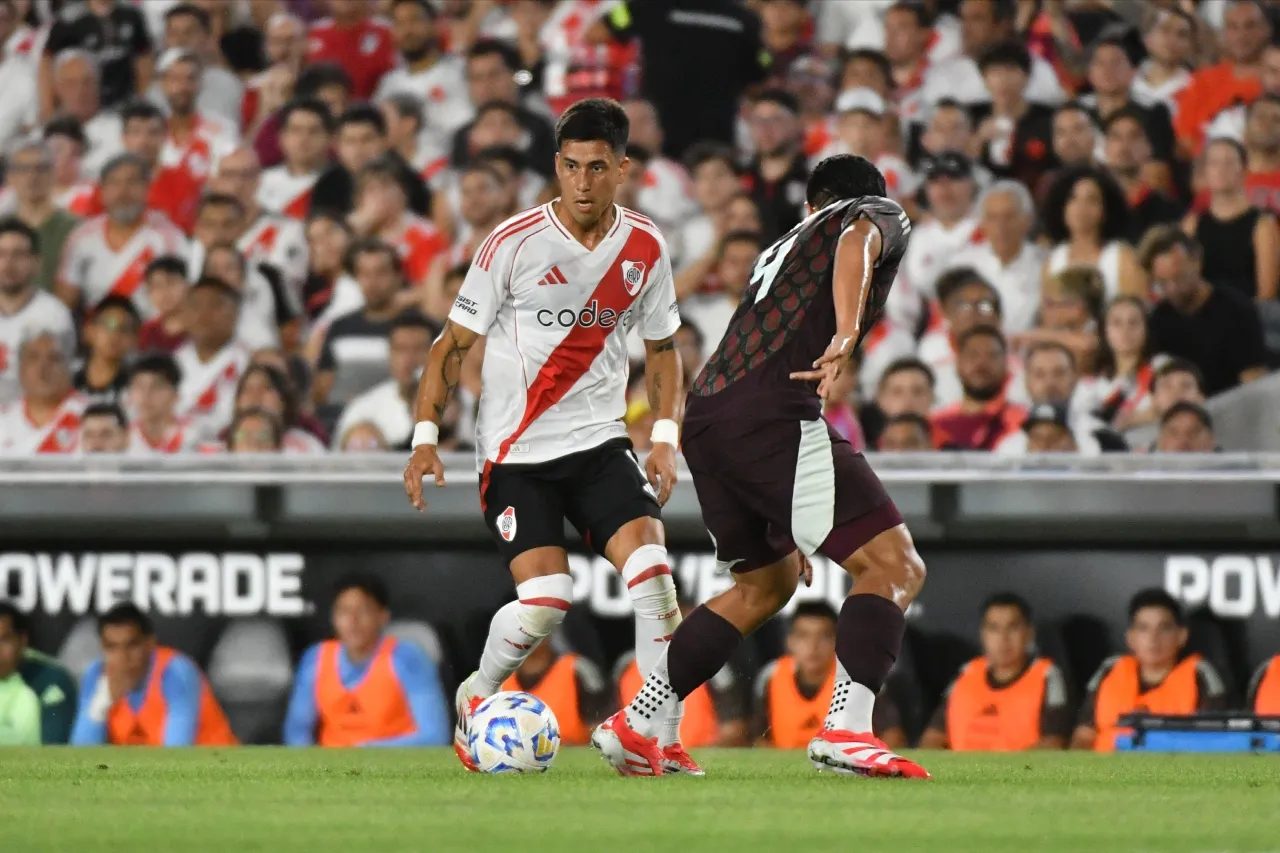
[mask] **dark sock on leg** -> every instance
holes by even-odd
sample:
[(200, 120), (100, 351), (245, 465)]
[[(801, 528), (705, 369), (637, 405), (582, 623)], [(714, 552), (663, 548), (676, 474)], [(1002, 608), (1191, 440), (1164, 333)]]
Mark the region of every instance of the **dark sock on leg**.
[(715, 675), (729, 660), (743, 639), (737, 628), (725, 619), (704, 605), (697, 608), (688, 615), (676, 630), (667, 652), (668, 681), (681, 701)]
[(837, 627), (836, 650), (837, 657), (852, 681), (864, 685), (877, 695), (899, 655), (905, 628), (904, 613), (893, 601), (876, 595), (858, 594), (847, 598), (840, 612)]

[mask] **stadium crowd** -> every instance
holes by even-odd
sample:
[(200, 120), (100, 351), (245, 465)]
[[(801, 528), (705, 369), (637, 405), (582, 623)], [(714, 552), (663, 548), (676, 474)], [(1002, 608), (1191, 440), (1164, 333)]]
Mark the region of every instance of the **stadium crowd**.
[[(826, 416), (855, 446), (886, 450), (968, 449), (999, 452), (1213, 451), (1219, 444), (1205, 400), (1261, 377), (1280, 362), (1280, 46), (1280, 4), (1247, 0), (751, 0), (0, 0), (0, 151), (0, 453), (351, 452), (405, 447), (411, 434), (414, 381), (472, 259), (507, 216), (555, 197), (553, 119), (575, 99), (606, 94), (623, 102), (631, 120), (631, 174), (619, 201), (650, 216), (667, 234), (683, 321), (677, 340), (690, 378), (712, 351), (750, 279), (757, 254), (801, 219), (807, 171), (825, 155), (852, 151), (875, 161), (916, 225), (886, 316), (863, 347), (860, 370)], [(478, 346), (445, 423), (446, 448), (468, 446), (480, 382)], [(646, 447), (652, 419), (639, 392), (625, 414), (637, 447)]]

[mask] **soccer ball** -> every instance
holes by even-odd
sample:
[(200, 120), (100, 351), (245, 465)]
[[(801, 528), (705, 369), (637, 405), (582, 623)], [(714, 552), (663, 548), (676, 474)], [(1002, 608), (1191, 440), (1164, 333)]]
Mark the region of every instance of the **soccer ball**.
[(560, 747), (560, 735), (558, 723), (552, 711), (543, 701), (528, 693), (511, 691), (494, 694), (479, 705), (472, 717), (469, 729), (468, 750), (478, 769), (484, 773), (541, 773), (549, 769)]

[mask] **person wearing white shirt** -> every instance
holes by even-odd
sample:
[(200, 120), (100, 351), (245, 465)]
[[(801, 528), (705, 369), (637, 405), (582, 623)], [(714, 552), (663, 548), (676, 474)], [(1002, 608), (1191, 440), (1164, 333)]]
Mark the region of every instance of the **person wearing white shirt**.
[[(164, 43), (167, 49), (178, 49), (189, 52), (201, 60), (200, 85), (196, 106), (200, 112), (212, 113), (235, 128), (239, 128), (244, 90), (243, 84), (235, 74), (211, 61), (217, 56), (217, 50), (212, 48), (212, 19), (204, 9), (188, 3), (183, 3), (165, 12)], [(163, 108), (165, 99), (158, 80), (148, 92), (148, 97)]]
[(1002, 330), (1008, 335), (1029, 330), (1034, 324), (1040, 301), (1040, 278), (1044, 257), (1043, 251), (1028, 239), (1034, 220), (1034, 205), (1029, 192), (1022, 183), (1004, 179), (992, 185), (982, 196), (977, 207), (984, 241), (967, 247), (951, 257), (949, 265), (952, 269), (971, 268), (980, 274), (999, 294), (1003, 310)]
[(690, 147), (685, 156), (685, 161), (691, 177), (693, 195), (698, 211), (682, 225), (673, 241), (672, 252), (677, 261), (677, 269), (682, 271), (686, 266), (702, 258), (714, 249), (718, 232), (724, 231), (717, 224), (730, 200), (741, 191), (733, 149), (726, 145), (714, 142), (700, 142)]
[(1188, 66), (1192, 59), (1196, 26), (1193, 18), (1179, 7), (1157, 10), (1144, 34), (1144, 43), (1149, 58), (1141, 65), (1131, 85), (1133, 100), (1165, 103), (1173, 114), (1176, 109), (1176, 96), (1190, 83), (1191, 75)]
[[(1031, 346), (1023, 359), (1025, 391), (1033, 413), (1037, 407), (1048, 405), (1055, 411), (1055, 417), (1071, 430), (1078, 452), (1087, 455), (1098, 455), (1102, 449), (1097, 433), (1106, 429), (1105, 425), (1085, 408), (1092, 396), (1087, 393), (1079, 393), (1079, 375), (1075, 358), (1068, 348), (1056, 342), (1039, 342)], [(996, 446), (995, 451), (1003, 455), (1022, 455), (1028, 452), (1030, 429), (1010, 434)]]
[(30, 106), (36, 99), (36, 67), (29, 56), (15, 52), (9, 43), (11, 35), (18, 29), (17, 10), (11, 3), (0, 3), (0, 44), (4, 45), (0, 60), (0, 92), (4, 93), (0, 101), (0, 146), (7, 147), (8, 143), (18, 137), (27, 125), (30, 117)]
[[(101, 110), (99, 67), (93, 53), (77, 48), (60, 51), (54, 61), (53, 74), (54, 97), (61, 113), (79, 120), (88, 144), (81, 163), (84, 178), (98, 181), (102, 166), (112, 158), (123, 151), (123, 125), (116, 110)], [(35, 125), (38, 105), (33, 99), (30, 103), (31, 112), (28, 123)]]
[(35, 231), (18, 219), (7, 217), (0, 220), (0, 405), (19, 398), (18, 353), (23, 343), (37, 333), (48, 333), (54, 335), (62, 352), (73, 352), (76, 339), (75, 326), (70, 312), (60, 300), (39, 288), (35, 278), (38, 262), (39, 241)]
[(341, 451), (352, 428), (362, 424), (373, 424), (389, 447), (407, 446), (415, 424), (412, 408), (420, 372), (424, 368), (434, 335), (432, 325), (419, 315), (409, 312), (393, 322), (389, 335), (389, 378), (349, 402), (343, 410), (333, 434), (332, 449)]
[(650, 102), (634, 98), (623, 105), (631, 122), (629, 141), (649, 152), (651, 156), (644, 171), (643, 182), (638, 194), (638, 207), (646, 215), (652, 218), (665, 233), (673, 233), (696, 212), (689, 177), (682, 165), (661, 155), (663, 148), (663, 135), (657, 111)]

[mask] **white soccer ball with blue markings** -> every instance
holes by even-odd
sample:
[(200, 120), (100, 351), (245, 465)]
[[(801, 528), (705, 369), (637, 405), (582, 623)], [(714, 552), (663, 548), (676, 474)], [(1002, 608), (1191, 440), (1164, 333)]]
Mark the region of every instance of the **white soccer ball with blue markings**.
[(560, 747), (560, 731), (555, 715), (543, 701), (528, 693), (511, 691), (494, 694), (479, 705), (470, 722), (468, 747), (472, 758), (482, 773), (541, 773), (550, 768)]

